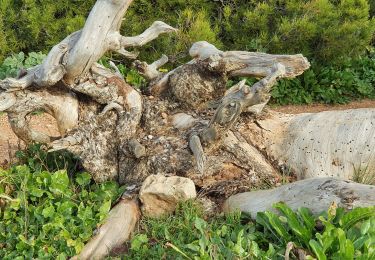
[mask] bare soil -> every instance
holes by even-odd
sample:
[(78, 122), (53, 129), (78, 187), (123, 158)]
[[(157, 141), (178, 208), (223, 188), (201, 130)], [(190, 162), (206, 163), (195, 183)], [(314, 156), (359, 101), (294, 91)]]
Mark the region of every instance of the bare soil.
[(354, 101), (348, 104), (333, 105), (323, 104), (298, 105), (276, 106), (271, 106), (271, 109), (279, 112), (291, 114), (310, 113), (315, 113), (324, 111), (341, 110), (353, 109), (364, 108), (375, 108), (375, 100), (374, 100), (364, 99), (366, 100)]
[[(300, 105), (276, 106), (271, 106), (271, 109), (279, 112), (292, 114), (307, 113), (313, 113), (332, 110), (341, 110), (363, 108), (375, 108), (375, 100), (361, 100), (342, 105), (332, 105), (320, 104)], [(8, 164), (14, 160), (14, 153), (21, 148), (24, 147), (24, 143), (20, 140), (17, 137), (13, 132), (9, 124), (6, 114), (0, 114), (0, 166)], [(52, 136), (59, 136), (55, 119), (46, 113), (31, 116), (31, 125), (34, 129), (48, 134)]]
[[(17, 150), (24, 147), (24, 143), (14, 134), (11, 128), (6, 114), (2, 113), (0, 116), (0, 166), (10, 164), (14, 159), (14, 155)], [(36, 115), (32, 115), (30, 120), (31, 127), (36, 130), (49, 134), (51, 136), (59, 136), (56, 122), (53, 117), (46, 113)]]

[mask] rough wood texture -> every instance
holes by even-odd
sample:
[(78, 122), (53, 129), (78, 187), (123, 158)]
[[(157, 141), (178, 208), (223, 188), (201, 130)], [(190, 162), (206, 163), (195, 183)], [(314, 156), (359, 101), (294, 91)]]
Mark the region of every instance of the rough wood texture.
[(0, 111), (7, 111), (10, 124), (13, 130), (19, 138), (28, 143), (32, 141), (47, 143), (53, 141), (53, 138), (43, 133), (30, 129), (28, 116), (33, 112), (43, 110), (56, 118), (59, 131), (62, 136), (77, 126), (78, 122), (78, 101), (75, 95), (68, 90), (64, 91), (54, 87), (53, 89), (32, 91), (27, 90), (10, 93), (0, 92)]
[(268, 210), (272, 210), (272, 204), (279, 202), (284, 202), (294, 210), (296, 210), (301, 207), (305, 207), (310, 209), (312, 213), (317, 214), (328, 209), (332, 202), (336, 203), (338, 207), (342, 207), (347, 210), (353, 209), (355, 207), (366, 207), (375, 205), (375, 186), (360, 184), (348, 181), (332, 178), (317, 178), (313, 179), (308, 179), (289, 184), (270, 190), (263, 190), (238, 194), (232, 196), (224, 203), (224, 212), (232, 212), (238, 210), (249, 213), (255, 219), (257, 212), (262, 212)]

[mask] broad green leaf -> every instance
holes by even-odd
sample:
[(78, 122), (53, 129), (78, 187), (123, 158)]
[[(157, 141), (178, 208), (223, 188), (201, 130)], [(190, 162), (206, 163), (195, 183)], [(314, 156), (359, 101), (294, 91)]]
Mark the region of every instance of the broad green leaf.
[(256, 218), (256, 222), (271, 232), (274, 236), (277, 239), (281, 242), (283, 241), (278, 234), (276, 234), (274, 229), (271, 224), (265, 212), (258, 212)]
[(148, 243), (149, 239), (148, 239), (147, 235), (143, 234), (139, 234), (137, 235), (132, 239), (131, 244), (131, 249), (134, 250), (139, 250), (143, 244), (144, 244)]
[(340, 246), (339, 252), (340, 256), (344, 259), (353, 259), (354, 257), (354, 248), (353, 244), (350, 240), (346, 239), (345, 231), (339, 228), (335, 230), (339, 241), (339, 248)]
[(311, 231), (301, 224), (296, 213), (295, 213), (284, 203), (280, 202), (275, 204), (274, 207), (284, 214), (284, 216), (287, 218), (287, 222), (292, 231), (304, 242), (307, 244), (311, 238)]
[(304, 223), (308, 230), (313, 230), (313, 229), (315, 226), (315, 220), (311, 212), (308, 208), (299, 208), (298, 211), (304, 222)]
[(81, 186), (85, 186), (89, 184), (90, 184), (91, 179), (91, 175), (89, 173), (85, 172), (78, 174), (76, 178), (76, 182)]
[(51, 177), (51, 181), (50, 190), (54, 193), (60, 194), (62, 193), (63, 194), (67, 192), (69, 185), (69, 179), (66, 171), (65, 170), (61, 170), (54, 173)]
[(317, 258), (319, 259), (317, 260), (326, 260), (327, 258), (325, 254), (324, 254), (321, 246), (318, 242), (314, 240), (311, 240), (310, 239), (309, 244)]
[(45, 218), (50, 218), (54, 216), (55, 210), (53, 206), (54, 205), (50, 205), (50, 206), (43, 209), (42, 214)]
[(99, 220), (102, 221), (107, 215), (111, 208), (111, 200), (109, 200), (107, 201), (100, 206), (99, 211), (97, 215), (99, 216)]
[(268, 218), (269, 222), (274, 230), (282, 237), (285, 243), (288, 241), (290, 241), (290, 236), (282, 222), (281, 222), (279, 218), (275, 213), (268, 211), (266, 211), (265, 214)]
[(72, 213), (74, 208), (78, 206), (77, 205), (71, 201), (64, 201), (59, 207), (58, 205), (57, 212), (60, 214), (64, 216), (70, 216)]
[(207, 222), (204, 220), (198, 217), (196, 217), (194, 222), (194, 226), (199, 230), (201, 234), (204, 234), (207, 227)]
[(371, 224), (371, 219), (368, 219), (368, 220), (363, 223), (362, 222), (361, 228), (360, 230), (362, 235), (368, 234), (366, 233), (370, 230)]
[(33, 186), (29, 191), (31, 195), (36, 197), (39, 198), (43, 196), (44, 192), (45, 191), (37, 187)]
[(341, 227), (345, 230), (347, 230), (352, 226), (359, 222), (360, 221), (367, 219), (373, 216), (375, 216), (375, 206), (371, 206), (373, 207), (363, 208), (356, 208), (349, 212), (344, 215), (339, 222)]

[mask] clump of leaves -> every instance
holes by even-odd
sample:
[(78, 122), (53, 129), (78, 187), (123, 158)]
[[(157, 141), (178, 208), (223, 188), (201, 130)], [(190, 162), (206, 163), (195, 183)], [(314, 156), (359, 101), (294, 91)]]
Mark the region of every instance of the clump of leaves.
[[(143, 76), (139, 74), (139, 72), (132, 68), (121, 63), (120, 63), (116, 65), (124, 79), (127, 83), (139, 89), (144, 88), (146, 87), (147, 83), (146, 79)], [(102, 65), (108, 68), (112, 68), (109, 64), (110, 60), (110, 58), (105, 56), (106, 57), (101, 58), (99, 62)]]
[(375, 207), (361, 208), (356, 208), (346, 213), (343, 208), (337, 208), (334, 202), (326, 213), (324, 212), (315, 218), (306, 208), (302, 208), (294, 213), (285, 203), (278, 203), (273, 206), (279, 211), (280, 215), (269, 211), (262, 213), (258, 213), (256, 221), (259, 225), (263, 227), (264, 235), (264, 239), (272, 243), (286, 247), (289, 242), (292, 242), (295, 248), (303, 249), (309, 257), (313, 256), (319, 260), (332, 259), (375, 259)]
[(277, 251), (271, 246), (266, 249), (260, 249), (257, 242), (255, 224), (248, 221), (244, 224), (240, 214), (234, 214), (227, 217), (221, 217), (215, 218), (209, 221), (205, 220), (200, 206), (190, 201), (179, 205), (174, 216), (170, 216), (163, 219), (143, 219), (141, 225), (141, 233), (137, 235), (132, 239), (130, 249), (126, 259), (246, 259), (260, 259), (261, 256), (267, 257), (271, 259), (277, 255)]
[(80, 252), (84, 244), (92, 236), (95, 229), (107, 215), (113, 202), (120, 196), (123, 190), (114, 182), (108, 182), (100, 184), (92, 184), (91, 177), (88, 173), (79, 173), (73, 178), (69, 178), (66, 169), (54, 172), (40, 171), (32, 171), (30, 167), (24, 166), (15, 166), (8, 170), (0, 170), (0, 249), (0, 259), (7, 259), (62, 259), (66, 259)]
[(0, 66), (0, 80), (9, 77), (16, 77), (19, 70), (23, 68), (27, 69), (42, 63), (43, 59), (47, 56), (46, 55), (40, 52), (32, 52), (27, 55), (26, 55), (22, 52), (18, 53), (6, 58)]
[(320, 66), (314, 62), (311, 68), (295, 79), (284, 79), (279, 81), (272, 91), (272, 97), (274, 102), (281, 105), (290, 104), (309, 104), (313, 102), (336, 104), (334, 103), (346, 103), (352, 100), (363, 98), (375, 98), (375, 57), (373, 53), (365, 57), (348, 60), (346, 63), (339, 66)]
[(18, 160), (18, 164), (21, 165), (25, 164), (29, 167), (31, 172), (35, 172), (46, 171), (53, 172), (64, 169), (71, 175), (79, 169), (80, 165), (79, 158), (69, 152), (64, 150), (60, 151), (52, 152), (46, 152), (49, 150), (45, 144), (35, 143), (32, 144), (28, 145), (26, 149), (22, 150), (16, 152), (16, 156)]
[(273, 206), (280, 214), (270, 211), (259, 213), (255, 221), (244, 214), (236, 213), (225, 217), (221, 216), (208, 221), (204, 219), (202, 212), (197, 204), (192, 201), (179, 205), (175, 215), (162, 219), (144, 219), (141, 224), (141, 232), (132, 239), (126, 259), (284, 259), (287, 246), (292, 245), (289, 257), (296, 257), (297, 252), (302, 252), (307, 259), (375, 259), (375, 207), (363, 208), (357, 208), (347, 213), (342, 209), (332, 206), (328, 211), (316, 216), (312, 215), (308, 209), (302, 208), (295, 212), (283, 203), (278, 203)]

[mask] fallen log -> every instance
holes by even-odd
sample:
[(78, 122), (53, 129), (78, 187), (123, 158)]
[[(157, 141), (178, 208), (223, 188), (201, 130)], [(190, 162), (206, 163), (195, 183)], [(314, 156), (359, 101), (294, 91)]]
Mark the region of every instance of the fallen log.
[(312, 178), (284, 185), (280, 187), (269, 190), (262, 190), (237, 194), (230, 197), (226, 200), (223, 206), (223, 211), (227, 213), (237, 211), (249, 213), (254, 219), (258, 212), (263, 212), (267, 210), (273, 210), (272, 205), (278, 202), (284, 202), (293, 210), (303, 207), (310, 209), (313, 214), (318, 214), (328, 209), (333, 202), (346, 210), (350, 210), (357, 207), (367, 207), (375, 205), (375, 186), (371, 185), (366, 185), (348, 181), (332, 178)]

